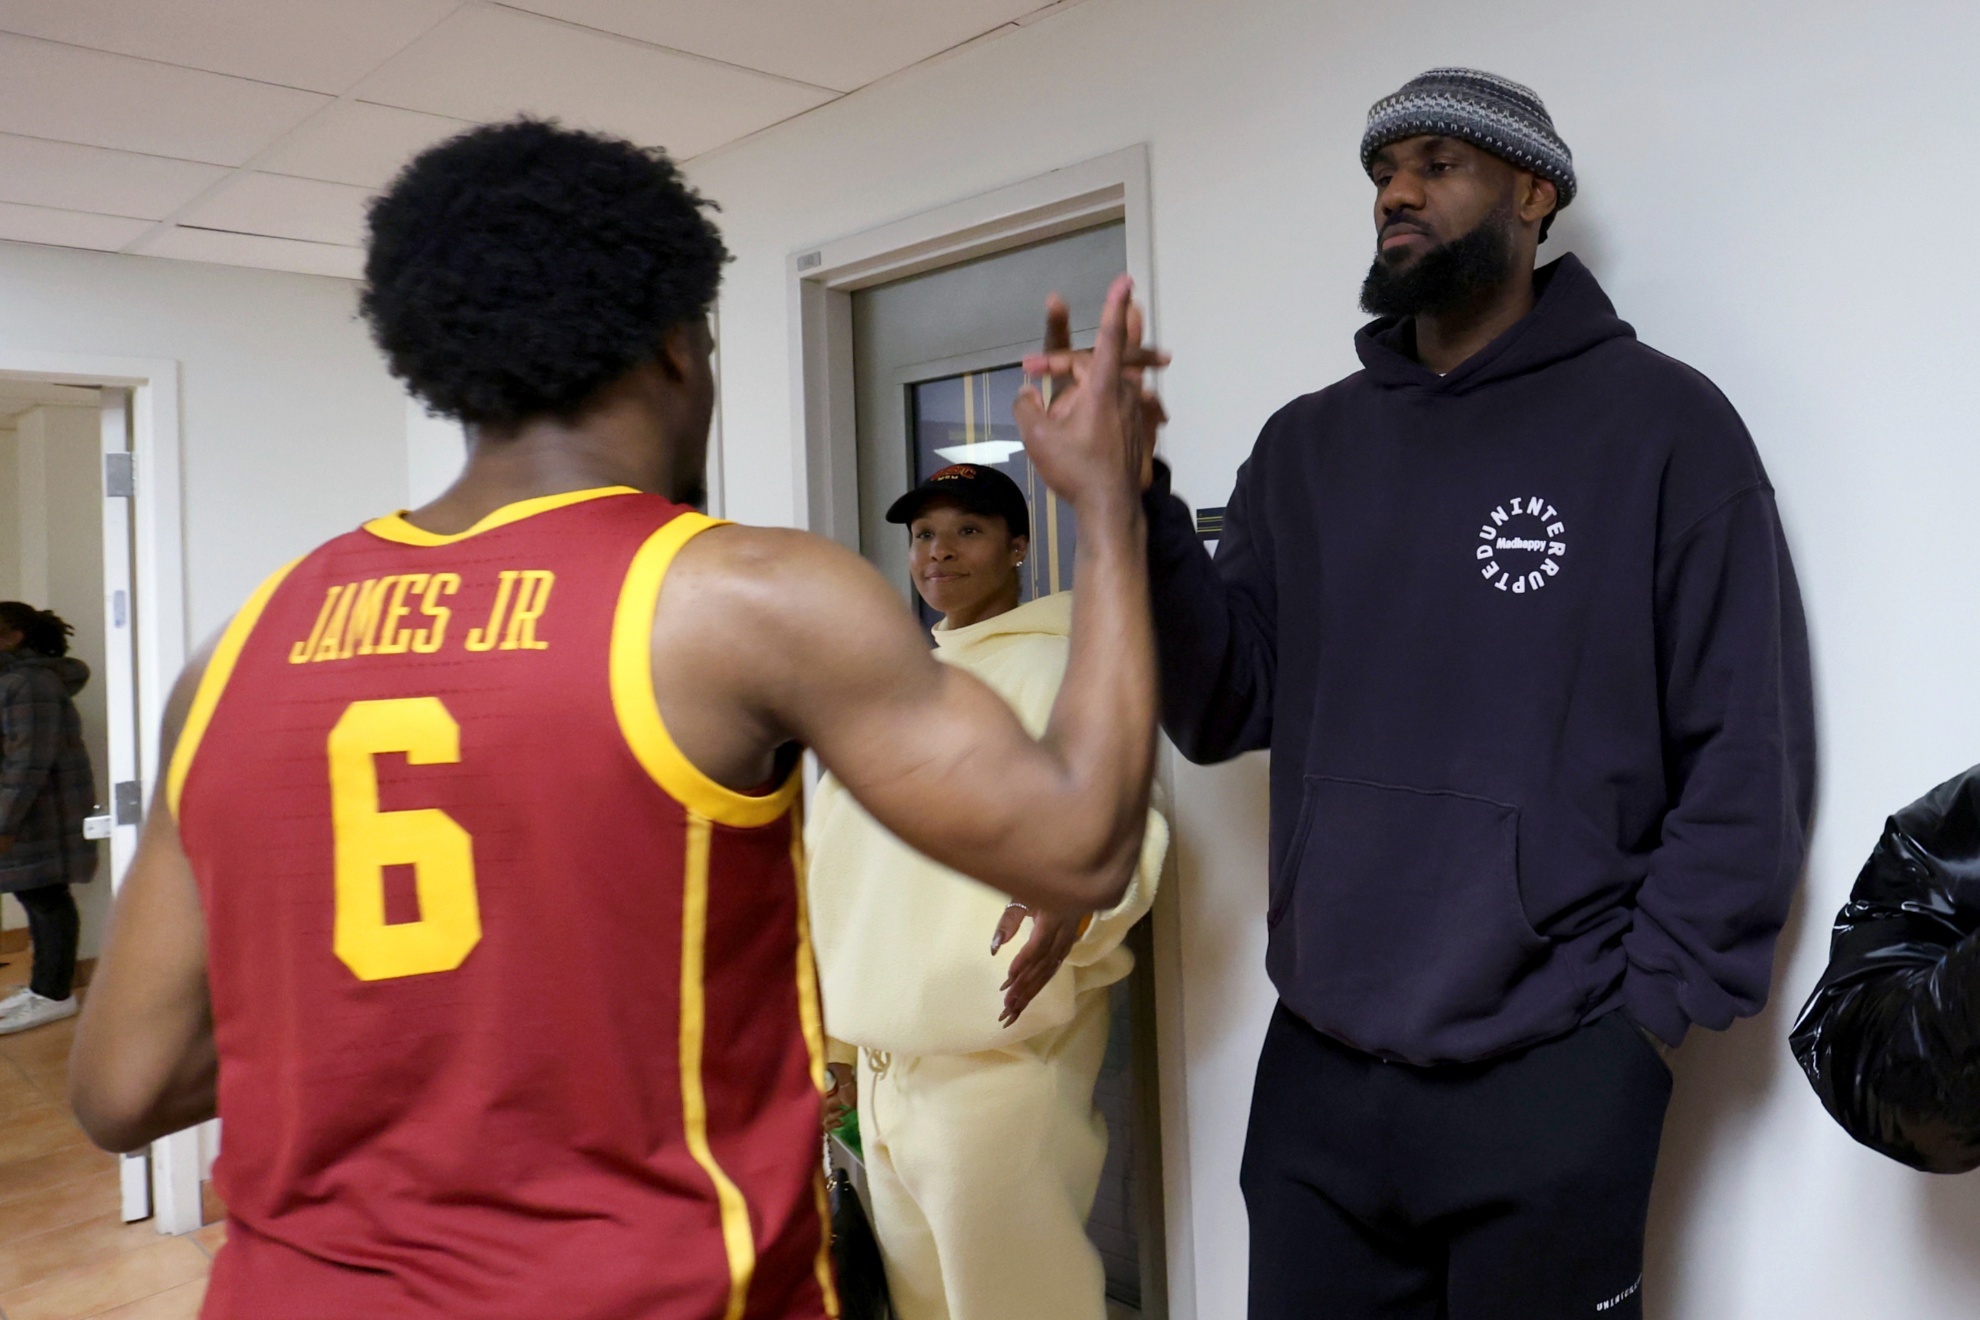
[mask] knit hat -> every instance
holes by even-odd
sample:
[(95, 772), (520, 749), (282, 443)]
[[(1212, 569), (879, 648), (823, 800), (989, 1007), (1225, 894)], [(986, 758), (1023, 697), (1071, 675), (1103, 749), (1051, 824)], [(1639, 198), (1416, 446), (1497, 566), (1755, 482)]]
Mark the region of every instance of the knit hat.
[(1415, 135), (1436, 134), (1462, 139), (1556, 184), (1559, 210), (1567, 206), (1577, 192), (1571, 151), (1559, 136), (1543, 102), (1529, 87), (1489, 73), (1465, 68), (1436, 68), (1420, 75), (1371, 107), (1361, 146), (1361, 164), (1368, 171), (1376, 153), (1390, 143)]

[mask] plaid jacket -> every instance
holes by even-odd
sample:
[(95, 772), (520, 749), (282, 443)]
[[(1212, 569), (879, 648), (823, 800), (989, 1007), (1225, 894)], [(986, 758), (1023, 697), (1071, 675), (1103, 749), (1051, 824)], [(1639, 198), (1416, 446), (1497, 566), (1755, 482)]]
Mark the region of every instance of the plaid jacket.
[(64, 883), (83, 883), (94, 877), (98, 862), (98, 844), (83, 839), (83, 821), (97, 803), (93, 776), (72, 696), (88, 682), (89, 668), (78, 660), (18, 651), (0, 654), (0, 836), (12, 836), (14, 846), (0, 853), (0, 893)]

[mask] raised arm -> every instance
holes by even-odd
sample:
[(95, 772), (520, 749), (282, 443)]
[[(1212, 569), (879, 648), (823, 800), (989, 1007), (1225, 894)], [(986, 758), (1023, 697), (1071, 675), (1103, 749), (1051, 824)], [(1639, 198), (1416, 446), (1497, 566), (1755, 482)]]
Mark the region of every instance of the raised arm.
[(654, 669), (664, 717), (688, 756), (719, 779), (727, 710), (742, 712), (758, 749), (786, 740), (805, 742), (879, 823), (921, 852), (1031, 904), (1096, 909), (1113, 905), (1132, 876), (1145, 829), (1154, 746), (1155, 681), (1132, 399), (1121, 376), (1127, 293), (1123, 280), (1110, 296), (1098, 352), (1077, 386), (1060, 392), (1048, 411), (1034, 393), (1020, 400), (1019, 420), (1032, 462), (1075, 511), (1080, 540), (1069, 663), (1048, 728), (1035, 742), (1000, 698), (972, 676), (936, 662), (897, 594), (862, 560), (817, 538), (790, 532), (725, 527), (698, 537), (683, 550), (660, 597)]
[[(1166, 419), (1158, 402), (1147, 396), (1142, 411), (1140, 480), (1148, 529), (1151, 598), (1157, 635), (1163, 725), (1180, 750), (1193, 762), (1211, 763), (1270, 746), (1276, 647), (1276, 586), (1270, 533), (1249, 492), (1252, 463), (1239, 470), (1237, 487), (1228, 504), (1214, 562), (1199, 538), (1188, 506), (1171, 492), (1171, 470), (1155, 457), (1155, 426)], [(1042, 351), (1026, 359), (1026, 371), (1062, 377), (1084, 361), (1086, 352), (1072, 349), (1069, 310), (1056, 294), (1049, 302)], [(1166, 365), (1167, 356), (1157, 349), (1140, 350), (1140, 322), (1129, 321), (1126, 366), (1131, 383), (1139, 389), (1142, 370)]]
[(1276, 589), (1269, 531), (1254, 514), (1248, 489), (1249, 465), (1241, 470), (1227, 509), (1214, 561), (1199, 539), (1188, 506), (1171, 492), (1168, 465), (1157, 462), (1145, 499), (1148, 519), (1151, 592), (1157, 629), (1164, 727), (1186, 758), (1203, 765), (1271, 746), (1276, 645)]

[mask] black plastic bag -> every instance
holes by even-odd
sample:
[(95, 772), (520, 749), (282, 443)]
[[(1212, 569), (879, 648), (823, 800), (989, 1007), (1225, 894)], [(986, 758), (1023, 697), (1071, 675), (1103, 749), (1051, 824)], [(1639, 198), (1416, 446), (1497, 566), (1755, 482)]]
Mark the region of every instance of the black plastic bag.
[(828, 1183), (832, 1252), (841, 1307), (841, 1320), (893, 1320), (894, 1314), (877, 1240), (846, 1170), (832, 1169)]
[(1887, 1156), (1929, 1173), (1958, 1173), (1980, 1168), (1980, 767), (1974, 767), (1893, 816), (1835, 923), (1830, 963), (1791, 1034), (1790, 1044), (1822, 1103), (1852, 1137)]

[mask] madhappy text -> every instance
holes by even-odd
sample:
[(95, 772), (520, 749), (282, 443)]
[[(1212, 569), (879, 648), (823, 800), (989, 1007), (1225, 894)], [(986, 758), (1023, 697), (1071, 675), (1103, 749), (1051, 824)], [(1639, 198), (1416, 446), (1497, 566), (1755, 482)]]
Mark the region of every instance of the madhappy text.
[[(1499, 591), (1522, 595), (1541, 590), (1561, 572), (1561, 561), (1566, 553), (1565, 526), (1556, 508), (1540, 497), (1517, 497), (1494, 509), (1479, 530), (1480, 543), (1475, 552), (1482, 577)], [(1537, 555), (1541, 558), (1506, 564), (1498, 556), (1509, 551), (1517, 556)], [(1516, 519), (1527, 526), (1508, 528)], [(1526, 536), (1511, 534), (1518, 531), (1530, 531)]]

